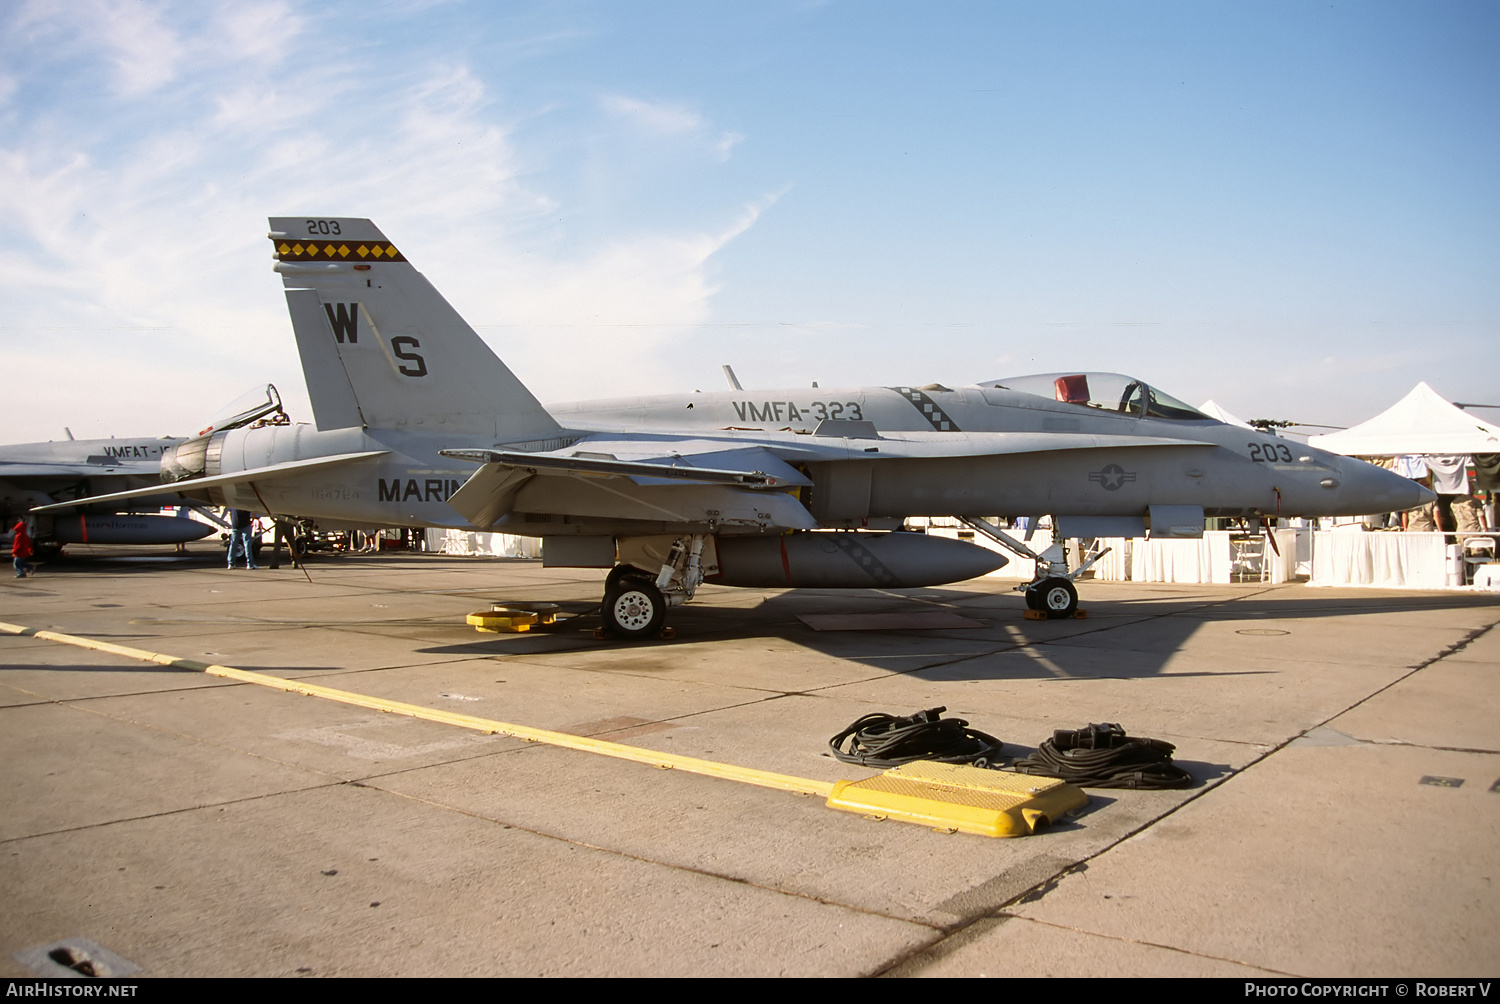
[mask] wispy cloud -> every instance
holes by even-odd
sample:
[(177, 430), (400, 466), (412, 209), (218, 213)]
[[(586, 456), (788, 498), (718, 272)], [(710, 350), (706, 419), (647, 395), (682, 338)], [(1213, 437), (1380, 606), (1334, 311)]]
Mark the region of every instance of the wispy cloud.
[[(28, 372), (55, 372), (65, 357), (67, 377), (26, 383), (0, 420), (0, 442), (49, 435), (60, 422), (81, 435), (196, 428), (201, 416), (253, 383), (274, 379), (295, 407), (302, 383), (264, 233), (267, 215), (302, 212), (373, 217), (474, 321), (541, 326), (623, 320), (670, 327), (702, 320), (716, 289), (709, 264), (713, 254), (753, 224), (774, 198), (693, 218), (678, 218), (580, 241), (556, 233), (571, 193), (538, 152), (525, 148), (515, 123), (536, 109), (515, 109), (450, 38), (430, 49), (357, 36), (332, 49), (320, 18), (280, 4), (30, 3), (0, 25), (0, 57), (15, 68), (0, 156), (0, 346)], [(728, 151), (739, 137), (717, 136), (689, 106), (621, 100), (603, 109), (610, 117)], [(501, 350), (535, 372), (555, 368), (557, 345), (526, 340)], [(113, 82), (109, 92), (51, 93), (41, 75), (95, 75)], [(120, 429), (114, 406), (133, 399), (144, 418)], [(607, 338), (579, 346), (609, 351)], [(609, 390), (604, 372), (589, 392)], [(37, 56), (44, 41), (62, 46)]]
[(734, 148), (746, 138), (738, 132), (716, 130), (701, 113), (688, 105), (665, 102), (652, 102), (611, 93), (601, 98), (600, 105), (605, 112), (651, 138), (673, 137), (693, 140), (721, 160), (727, 159)]
[(651, 133), (668, 135), (693, 133), (703, 128), (705, 124), (701, 114), (684, 106), (662, 103), (656, 103), (615, 95), (607, 95), (601, 99), (601, 106), (609, 113), (630, 122)]

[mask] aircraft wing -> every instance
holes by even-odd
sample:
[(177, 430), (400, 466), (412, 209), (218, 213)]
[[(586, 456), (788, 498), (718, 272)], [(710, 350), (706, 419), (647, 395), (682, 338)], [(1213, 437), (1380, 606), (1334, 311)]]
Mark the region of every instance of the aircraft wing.
[(702, 518), (697, 510), (712, 511), (727, 521), (735, 520), (731, 514), (743, 510), (746, 520), (791, 528), (806, 528), (817, 525), (803, 506), (788, 493), (764, 491), (811, 485), (807, 477), (762, 446), (719, 441), (645, 437), (625, 440), (587, 439), (563, 450), (546, 453), (457, 449), (440, 451), (445, 456), (481, 464), (480, 469), (447, 501), (475, 526), (490, 527), (511, 510), (519, 491), (535, 478), (574, 479), (576, 491), (560, 490), (580, 503), (598, 505), (599, 492), (591, 490), (601, 479), (620, 479), (627, 482), (620, 491), (610, 492), (619, 501), (603, 503), (655, 510), (651, 517), (684, 520)]
[(80, 499), (34, 508), (32, 512), (46, 512), (73, 508), (80, 505), (173, 494), (184, 495), (203, 488), (256, 481), (270, 481), (290, 475), (303, 473), (322, 468), (385, 455), (386, 451), (366, 451), (278, 464), (221, 475), (161, 484), (139, 489)]
[(482, 465), (447, 502), (475, 527), (490, 528), (514, 509), (609, 517), (691, 522), (702, 521), (786, 529), (812, 528), (818, 524), (799, 500), (785, 489), (810, 485), (809, 479), (792, 464), (847, 460), (963, 457), (1129, 447), (1214, 446), (1200, 440), (1130, 435), (1107, 435), (1052, 432), (878, 433), (867, 423), (844, 423), (835, 435), (724, 429), (711, 438), (652, 434), (600, 433), (560, 450), (543, 453), (480, 449), (441, 450), (442, 455)]

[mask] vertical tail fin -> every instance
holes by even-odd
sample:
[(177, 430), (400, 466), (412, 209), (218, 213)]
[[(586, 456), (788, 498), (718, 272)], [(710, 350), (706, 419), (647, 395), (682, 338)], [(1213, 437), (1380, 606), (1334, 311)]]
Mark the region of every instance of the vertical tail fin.
[(368, 219), (323, 217), (271, 218), (271, 237), (282, 278), (317, 425), (321, 429), (360, 426), (483, 435), (510, 442), (550, 438), (560, 427), (469, 325)]

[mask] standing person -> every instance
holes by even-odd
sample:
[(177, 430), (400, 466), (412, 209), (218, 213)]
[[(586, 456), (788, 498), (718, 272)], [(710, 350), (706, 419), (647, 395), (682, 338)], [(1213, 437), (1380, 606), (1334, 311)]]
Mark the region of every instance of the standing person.
[(256, 569), (252, 547), (253, 527), (254, 520), (251, 512), (240, 509), (233, 509), (230, 513), (231, 533), (228, 552), (227, 567), (233, 569), (237, 549), (243, 551), (246, 569)]
[(1438, 496), (1436, 507), (1439, 529), (1447, 532), (1456, 531), (1478, 531), (1480, 527), (1475, 504), (1470, 492), (1467, 473), (1470, 457), (1466, 455), (1437, 455), (1424, 458), (1433, 476), (1431, 488)]
[[(1424, 487), (1432, 489), (1432, 475), (1425, 458), (1419, 455), (1402, 455), (1395, 458), (1393, 468), (1395, 473), (1415, 481)], [(1436, 512), (1435, 503), (1429, 504), (1401, 513), (1400, 517), (1402, 529), (1409, 531), (1433, 531), (1438, 529), (1435, 519)]]
[(27, 530), (25, 520), (18, 520), (13, 529), (13, 543), (12, 548), (15, 576), (19, 578), (34, 574), (35, 566), (27, 560), (33, 553), (33, 541)]

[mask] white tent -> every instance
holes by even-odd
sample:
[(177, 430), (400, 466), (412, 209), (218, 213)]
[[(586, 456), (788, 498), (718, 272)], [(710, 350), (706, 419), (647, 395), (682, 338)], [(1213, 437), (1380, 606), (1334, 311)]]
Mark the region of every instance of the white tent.
[(1308, 438), (1309, 446), (1348, 456), (1383, 456), (1409, 454), (1449, 454), (1500, 453), (1500, 426), (1493, 425), (1456, 407), (1422, 381), (1403, 399), (1381, 414), (1347, 430)]
[(1225, 423), (1246, 428), (1252, 428), (1248, 424), (1234, 415), (1212, 400), (1207, 400), (1197, 410), (1208, 416)]

